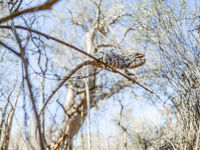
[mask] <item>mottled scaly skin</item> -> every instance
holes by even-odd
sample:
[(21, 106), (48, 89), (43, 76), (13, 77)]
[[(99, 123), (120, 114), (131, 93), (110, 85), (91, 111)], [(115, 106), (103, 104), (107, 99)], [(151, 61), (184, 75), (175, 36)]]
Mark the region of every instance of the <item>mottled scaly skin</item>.
[[(96, 53), (94, 56), (98, 59), (102, 61), (106, 64), (112, 67), (120, 69), (129, 69), (129, 68), (131, 69), (144, 65), (146, 61), (143, 57), (144, 57), (144, 55), (139, 53), (133, 53), (129, 55), (121, 55), (117, 53), (113, 52), (105, 52), (99, 51), (101, 52)], [(99, 64), (99, 68), (100, 67), (103, 65)]]

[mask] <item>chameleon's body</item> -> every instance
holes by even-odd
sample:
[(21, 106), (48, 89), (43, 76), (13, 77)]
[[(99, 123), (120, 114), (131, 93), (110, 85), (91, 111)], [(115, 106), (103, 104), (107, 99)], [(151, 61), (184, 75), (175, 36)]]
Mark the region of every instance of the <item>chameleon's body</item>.
[[(129, 55), (121, 55), (117, 53), (113, 52), (104, 52), (100, 51), (94, 55), (97, 59), (103, 62), (107, 65), (114, 68), (123, 69), (131, 69), (144, 65), (146, 61), (143, 57), (145, 56), (139, 53), (133, 53)], [(102, 64), (92, 59), (86, 59), (85, 62), (91, 62), (91, 65), (103, 68), (103, 67), (105, 68), (106, 67)], [(106, 70), (110, 70), (110, 71), (112, 70), (108, 69)], [(84, 63), (84, 62), (85, 61), (81, 62)]]

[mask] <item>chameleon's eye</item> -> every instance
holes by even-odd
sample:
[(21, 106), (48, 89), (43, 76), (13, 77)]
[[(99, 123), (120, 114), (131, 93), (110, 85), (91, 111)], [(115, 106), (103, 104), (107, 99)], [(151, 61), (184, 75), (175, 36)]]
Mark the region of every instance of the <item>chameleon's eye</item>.
[(124, 60), (127, 62), (128, 61), (130, 61), (130, 58), (125, 58)]

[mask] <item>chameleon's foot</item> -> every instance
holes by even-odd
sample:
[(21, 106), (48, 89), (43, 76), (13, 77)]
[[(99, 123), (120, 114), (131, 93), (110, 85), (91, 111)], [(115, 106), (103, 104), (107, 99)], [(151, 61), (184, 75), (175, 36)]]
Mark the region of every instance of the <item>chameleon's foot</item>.
[(129, 76), (134, 76), (136, 75), (132, 73), (127, 70), (125, 70), (124, 73)]

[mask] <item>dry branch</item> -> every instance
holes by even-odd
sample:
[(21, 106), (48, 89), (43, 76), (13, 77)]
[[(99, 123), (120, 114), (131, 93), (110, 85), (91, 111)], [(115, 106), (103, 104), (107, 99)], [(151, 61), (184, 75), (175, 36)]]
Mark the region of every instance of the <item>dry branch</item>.
[(32, 12), (36, 12), (38, 11), (51, 9), (54, 4), (60, 0), (52, 0), (50, 1), (46, 0), (48, 1), (44, 3), (44, 4), (30, 8), (17, 12), (15, 12), (13, 13), (8, 16), (4, 17), (0, 19), (0, 23), (2, 23), (13, 19), (24, 14), (26, 14)]

